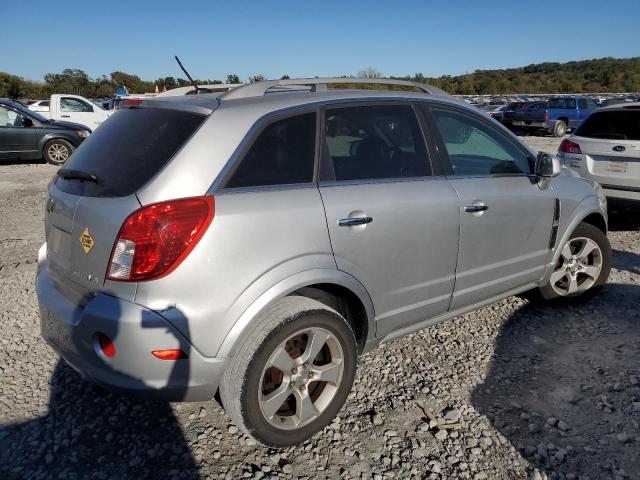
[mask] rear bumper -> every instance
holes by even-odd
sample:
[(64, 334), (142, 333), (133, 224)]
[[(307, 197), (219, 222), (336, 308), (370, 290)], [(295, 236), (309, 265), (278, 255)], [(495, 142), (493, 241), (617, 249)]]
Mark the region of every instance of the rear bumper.
[[(63, 359), (83, 376), (106, 388), (135, 394), (152, 399), (168, 401), (192, 401), (209, 400), (214, 396), (225, 367), (225, 359), (202, 357), (191, 345), (188, 340), (158, 313), (127, 301), (102, 293), (90, 298), (81, 306), (65, 297), (54, 285), (45, 261), (39, 261), (36, 286), (40, 310), (42, 336)], [(160, 360), (151, 354), (151, 350), (181, 348), (189, 358), (172, 361)], [(101, 351), (98, 340), (98, 332), (112, 339), (115, 349), (115, 355), (109, 358)]]
[(552, 128), (547, 125), (546, 122), (535, 121), (513, 120), (511, 121), (512, 125), (515, 126), (530, 128)]
[(624, 201), (636, 202), (640, 202), (640, 188), (634, 187), (619, 187), (611, 185), (606, 185), (602, 184), (604, 192), (608, 199), (612, 199)]

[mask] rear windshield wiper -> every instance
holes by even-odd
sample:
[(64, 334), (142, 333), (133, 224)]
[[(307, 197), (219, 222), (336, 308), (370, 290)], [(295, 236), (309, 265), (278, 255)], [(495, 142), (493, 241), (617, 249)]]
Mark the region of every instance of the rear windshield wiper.
[(90, 182), (98, 184), (99, 180), (96, 175), (85, 172), (79, 170), (67, 169), (61, 169), (57, 171), (57, 176), (58, 176), (66, 180), (77, 180)]

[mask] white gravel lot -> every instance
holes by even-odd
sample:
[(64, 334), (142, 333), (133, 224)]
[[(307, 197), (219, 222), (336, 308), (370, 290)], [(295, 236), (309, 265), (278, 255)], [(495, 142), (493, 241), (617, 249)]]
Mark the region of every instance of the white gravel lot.
[[(203, 479), (207, 478), (476, 479), (640, 479), (640, 212), (612, 212), (610, 237), (614, 251), (614, 265), (608, 285), (596, 299), (579, 307), (548, 307), (514, 297), (381, 347), (361, 359), (355, 386), (339, 418), (311, 441), (294, 448), (274, 451), (255, 444), (230, 424), (216, 401), (184, 404), (151, 403), (105, 392), (84, 381), (62, 362), (40, 337), (34, 282), (36, 252), (44, 238), (42, 220), (48, 181), (56, 169), (47, 165), (0, 165), (0, 433), (0, 479)], [(551, 137), (525, 137), (534, 148), (555, 153), (559, 141)], [(458, 428), (438, 429), (432, 415), (460, 424)]]

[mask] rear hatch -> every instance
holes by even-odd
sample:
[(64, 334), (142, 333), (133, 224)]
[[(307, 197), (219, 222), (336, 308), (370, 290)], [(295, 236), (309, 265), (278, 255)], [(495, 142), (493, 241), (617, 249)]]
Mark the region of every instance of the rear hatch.
[(579, 144), (588, 172), (593, 179), (604, 185), (619, 186), (640, 189), (640, 108), (624, 108), (620, 109), (596, 111), (585, 120), (576, 131), (572, 140)]
[(105, 278), (114, 242), (125, 219), (133, 212), (142, 207), (135, 193), (156, 176), (201, 125), (206, 117), (203, 113), (172, 108), (139, 106), (135, 108), (120, 110), (97, 129), (78, 149), (49, 185), (45, 224), (49, 269), (54, 285), (71, 300), (81, 305), (95, 292), (101, 290), (112, 291), (122, 298), (134, 300), (136, 284), (109, 281)]

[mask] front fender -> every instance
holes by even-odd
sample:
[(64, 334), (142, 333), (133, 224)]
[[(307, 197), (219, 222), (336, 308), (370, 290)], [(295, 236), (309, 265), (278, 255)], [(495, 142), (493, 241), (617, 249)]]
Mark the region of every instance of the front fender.
[(594, 194), (586, 197), (576, 204), (570, 212), (563, 212), (559, 228), (556, 244), (553, 249), (550, 256), (551, 257), (546, 269), (546, 273), (541, 285), (545, 285), (548, 281), (561, 254), (562, 248), (580, 223), (591, 214), (598, 214), (602, 216), (607, 223), (607, 211), (602, 209), (598, 197)]
[(375, 336), (375, 319), (373, 303), (368, 293), (362, 284), (349, 274), (336, 269), (326, 269), (322, 268), (303, 271), (287, 278), (274, 285), (257, 298), (238, 318), (224, 340), (216, 356), (221, 358), (230, 356), (241, 338), (251, 329), (255, 327), (260, 318), (261, 314), (283, 297), (301, 288), (317, 284), (334, 284), (348, 289), (356, 295), (365, 307), (368, 325), (369, 341)]

